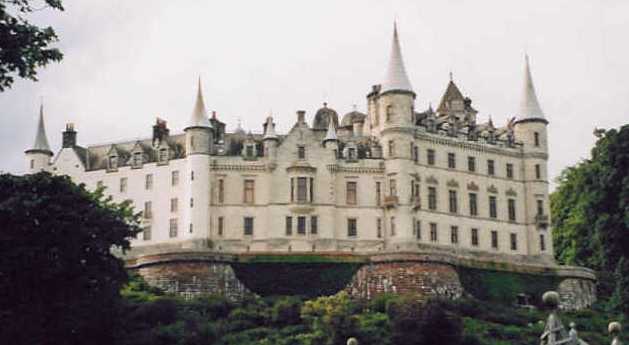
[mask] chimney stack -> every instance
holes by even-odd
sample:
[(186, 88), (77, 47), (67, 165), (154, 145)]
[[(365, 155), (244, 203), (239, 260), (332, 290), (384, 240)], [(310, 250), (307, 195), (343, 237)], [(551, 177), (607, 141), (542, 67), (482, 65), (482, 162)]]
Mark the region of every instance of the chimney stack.
[(66, 125), (66, 129), (62, 134), (62, 147), (65, 148), (72, 148), (76, 146), (76, 143), (77, 133), (74, 129), (74, 124), (72, 123), (67, 123)]
[(305, 124), (305, 113), (307, 113), (303, 110), (298, 110), (297, 113), (297, 122), (300, 124)]

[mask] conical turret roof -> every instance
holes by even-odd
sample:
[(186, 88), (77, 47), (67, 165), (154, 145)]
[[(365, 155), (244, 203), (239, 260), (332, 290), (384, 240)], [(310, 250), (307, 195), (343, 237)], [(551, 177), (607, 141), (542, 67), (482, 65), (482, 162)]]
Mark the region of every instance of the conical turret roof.
[(267, 140), (271, 139), (275, 140), (279, 139), (275, 131), (275, 124), (273, 123), (273, 119), (272, 115), (268, 115), (265, 127), (265, 134), (264, 132), (263, 140)]
[(197, 95), (193, 111), (189, 122), (187, 127), (207, 127), (211, 128), (211, 124), (208, 118), (203, 98), (202, 93), (201, 80), (199, 76)]
[(414, 92), (405, 69), (401, 52), (396, 23), (394, 23), (394, 29), (392, 45), (388, 67), (384, 81), (381, 88), (381, 92), (391, 91), (393, 90)]
[(522, 96), (520, 105), (519, 116), (519, 120), (528, 119), (545, 119), (544, 115), (539, 103), (535, 90), (531, 74), (530, 68), (529, 59), (528, 55), (525, 55), (525, 61), (524, 82)]
[(437, 109), (437, 113), (447, 113), (449, 109), (450, 102), (457, 100), (462, 102), (464, 101), (464, 97), (456, 84), (451, 79), (448, 84), (447, 88), (445, 92)]
[(43, 106), (43, 102), (40, 106), (40, 111), (35, 141), (33, 146), (30, 150), (44, 151), (47, 152), (52, 153), (48, 141), (45, 129), (44, 121)]

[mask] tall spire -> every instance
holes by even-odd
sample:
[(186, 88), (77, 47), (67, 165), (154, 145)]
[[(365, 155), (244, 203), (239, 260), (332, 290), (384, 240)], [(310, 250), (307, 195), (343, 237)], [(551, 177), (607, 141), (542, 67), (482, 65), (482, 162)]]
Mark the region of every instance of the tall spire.
[(35, 141), (33, 147), (29, 150), (38, 151), (43, 151), (52, 154), (52, 152), (50, 149), (48, 141), (46, 134), (44, 122), (43, 101), (40, 105), (40, 109), (38, 125)]
[(397, 30), (397, 25), (394, 21), (394, 30), (390, 58), (387, 71), (384, 82), (382, 83), (381, 92), (392, 91), (390, 90), (408, 91), (413, 92), (411, 84), (405, 70)]
[(532, 79), (530, 68), (529, 59), (528, 55), (525, 55), (525, 67), (523, 91), (521, 100), (520, 107), (519, 115), (520, 119), (545, 119), (544, 115), (542, 111), (537, 97)]
[(194, 107), (189, 123), (187, 127), (211, 127), (211, 123), (210, 123), (207, 115), (205, 106), (202, 94), (201, 79), (199, 76), (198, 82), (198, 86), (197, 95)]

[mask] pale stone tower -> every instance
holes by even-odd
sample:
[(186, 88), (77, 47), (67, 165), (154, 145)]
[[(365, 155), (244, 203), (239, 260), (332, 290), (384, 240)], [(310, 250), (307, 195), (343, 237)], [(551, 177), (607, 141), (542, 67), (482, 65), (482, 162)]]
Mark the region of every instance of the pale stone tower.
[(548, 155), (547, 128), (548, 123), (539, 104), (532, 79), (528, 54), (525, 58), (524, 81), (520, 109), (514, 127), (514, 134), (517, 140), (523, 143), (524, 156), (522, 169), (525, 182), (526, 198), (526, 219), (529, 244), (529, 254), (537, 255), (542, 254), (549, 255), (553, 254), (552, 245), (552, 239), (550, 231), (549, 207), (547, 203), (549, 190), (547, 169)]
[(54, 153), (50, 149), (47, 138), (44, 123), (43, 104), (41, 104), (37, 130), (35, 141), (32, 147), (25, 151), (26, 165), (26, 173), (36, 173), (42, 171), (49, 171), (50, 167), (50, 160)]
[(268, 157), (268, 159), (272, 161), (276, 160), (277, 156), (277, 150), (279, 139), (276, 133), (272, 115), (269, 115), (266, 120), (264, 127), (263, 145), (264, 149), (264, 155)]
[(408, 187), (411, 181), (409, 174), (404, 172), (413, 170), (413, 165), (411, 153), (414, 137), (414, 102), (416, 95), (412, 88), (404, 66), (398, 35), (397, 27), (394, 23), (393, 37), (389, 63), (384, 82), (368, 96), (370, 125), (372, 130), (372, 134), (379, 137), (384, 150), (385, 167), (387, 179), (385, 183), (385, 203), (386, 209), (384, 222), (386, 231), (386, 237), (390, 238), (389, 242), (397, 247), (397, 243), (410, 243), (413, 236), (412, 227), (411, 205), (409, 201), (411, 197), (411, 191)]
[(187, 164), (186, 173), (184, 177), (185, 193), (184, 203), (185, 207), (183, 222), (178, 225), (184, 239), (200, 239), (192, 242), (194, 246), (203, 246), (207, 243), (201, 239), (208, 239), (210, 231), (210, 187), (210, 157), (213, 147), (213, 134), (210, 121), (207, 115), (202, 93), (201, 82), (199, 78), (196, 102), (188, 126), (184, 129), (186, 137)]

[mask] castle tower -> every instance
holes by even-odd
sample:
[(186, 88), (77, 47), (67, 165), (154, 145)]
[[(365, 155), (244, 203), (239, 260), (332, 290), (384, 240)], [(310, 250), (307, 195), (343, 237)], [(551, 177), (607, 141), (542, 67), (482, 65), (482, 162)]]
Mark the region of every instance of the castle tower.
[(36, 173), (40, 171), (49, 171), (50, 165), (50, 160), (54, 153), (50, 149), (45, 130), (43, 108), (43, 104), (41, 104), (37, 130), (35, 141), (32, 147), (25, 151), (26, 165), (26, 173)]
[(210, 157), (213, 147), (213, 138), (211, 124), (207, 115), (202, 93), (201, 82), (199, 77), (197, 94), (194, 108), (189, 122), (184, 131), (186, 136), (187, 172), (187, 180), (185, 184), (186, 205), (183, 222), (180, 226), (185, 234), (183, 238), (194, 240), (186, 245), (199, 246), (205, 246), (210, 233), (210, 170)]
[(528, 54), (525, 58), (524, 79), (520, 107), (514, 127), (514, 134), (517, 141), (523, 143), (524, 158), (522, 167), (526, 191), (526, 223), (530, 224), (528, 228), (529, 242), (529, 254), (548, 256), (551, 261), (553, 254), (552, 245), (552, 240), (550, 231), (549, 206), (545, 200), (548, 200), (548, 179), (547, 168), (548, 156), (547, 127), (548, 123), (540, 106), (535, 90), (531, 74)]
[(401, 51), (397, 27), (394, 23), (394, 28), (389, 62), (383, 83), (368, 95), (369, 120), (372, 135), (378, 138), (383, 148), (383, 154), (387, 179), (384, 186), (385, 203), (384, 222), (388, 240), (388, 245), (390, 249), (402, 248), (413, 240), (412, 208), (410, 203), (411, 193), (410, 189), (405, 187), (410, 185), (411, 178), (407, 172), (414, 170), (411, 148), (414, 144), (414, 102), (416, 95), (412, 87), (406, 72)]

